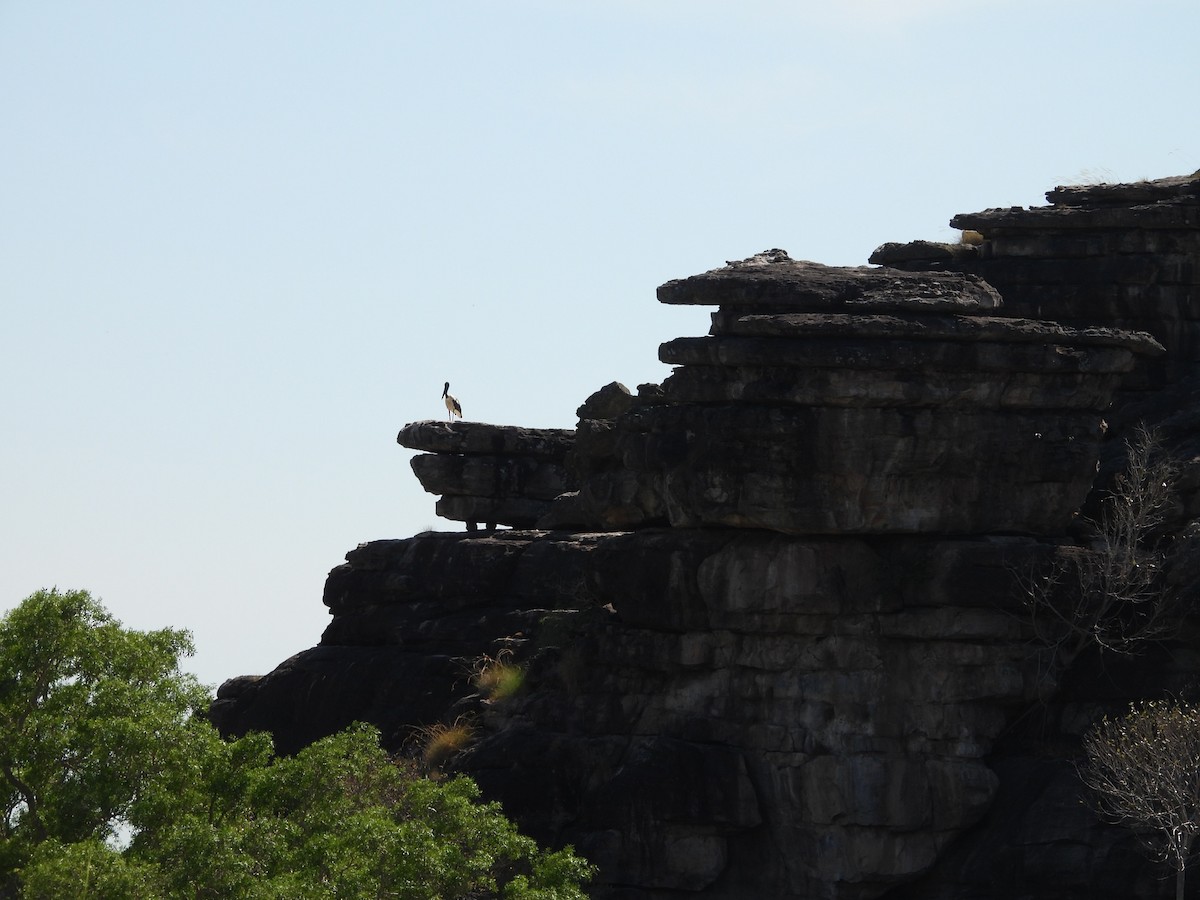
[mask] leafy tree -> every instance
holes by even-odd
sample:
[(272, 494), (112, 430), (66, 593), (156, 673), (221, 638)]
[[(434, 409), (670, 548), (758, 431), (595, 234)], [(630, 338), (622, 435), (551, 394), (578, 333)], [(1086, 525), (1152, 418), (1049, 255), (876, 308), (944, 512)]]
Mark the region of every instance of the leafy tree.
[(1111, 719), (1106, 717), (1083, 738), (1086, 760), (1079, 770), (1084, 783), (1095, 792), (1097, 810), (1106, 819), (1132, 827), (1145, 837), (1147, 844), (1159, 858), (1171, 862), (1176, 872), (1176, 900), (1183, 900), (1186, 866), (1200, 829), (1200, 708), (1182, 702), (1160, 701), (1132, 705), (1126, 715)]
[(28, 900), (61, 900), (74, 897), (117, 898), (124, 900), (156, 900), (162, 896), (156, 869), (129, 862), (119, 851), (93, 838), (70, 844), (62, 844), (52, 838), (35, 847), (22, 872), (20, 895)]
[(170, 896), (273, 898), (453, 898), (491, 893), (515, 900), (546, 900), (582, 897), (577, 885), (588, 876), (589, 866), (567, 851), (544, 853), (504, 817), (497, 803), (480, 804), (478, 788), (466, 777), (437, 783), (417, 776), (414, 764), (397, 761), (380, 749), (376, 730), (362, 724), (308, 746), (293, 757), (271, 760), (270, 744), (261, 734), (211, 748), (195, 781), (165, 781), (159, 794), (133, 809), (132, 819), (139, 829), (128, 854), (136, 861), (190, 860), (192, 865), (163, 872)]
[(143, 633), (123, 629), (85, 591), (38, 591), (0, 621), (0, 802), (4, 805), (0, 825), (0, 880), (30, 859), (34, 848), (51, 840), (62, 847), (90, 841), (99, 846), (116, 838), (135, 799), (158, 777), (163, 749), (179, 743), (193, 730), (192, 711), (207, 704), (207, 693), (178, 669), (180, 655), (192, 652), (187, 634), (167, 629)]
[(186, 633), (170, 630), (142, 633), (123, 629), (85, 592), (38, 591), (0, 621), (0, 789), (6, 812), (0, 824), (0, 896), (127, 898), (439, 898), (495, 896), (513, 900), (577, 900), (592, 868), (568, 849), (552, 853), (541, 850), (504, 817), (498, 805), (481, 803), (476, 785), (464, 777), (436, 783), (419, 777), (412, 765), (387, 756), (372, 728), (360, 725), (311, 745), (291, 758), (275, 758), (269, 737), (258, 733), (227, 742), (196, 712), (208, 706), (208, 694), (178, 668), (179, 656), (191, 650)]

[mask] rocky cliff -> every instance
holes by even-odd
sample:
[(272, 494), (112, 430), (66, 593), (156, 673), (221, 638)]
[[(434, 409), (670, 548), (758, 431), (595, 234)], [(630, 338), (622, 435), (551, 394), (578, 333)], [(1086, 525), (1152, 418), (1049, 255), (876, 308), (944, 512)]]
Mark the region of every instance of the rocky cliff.
[[(581, 405), (575, 431), (542, 432), (473, 423), (413, 423), (399, 433), (417, 475), (448, 518), (514, 529), (426, 534), (359, 545), (329, 576), (324, 599), (333, 617), (320, 642), (262, 677), (235, 678), (221, 687), (211, 715), (227, 733), (266, 728), (287, 751), (359, 719), (377, 724), (392, 747), (411, 751), (440, 725), (469, 722), (475, 739), (447, 765), (470, 774), (535, 836), (574, 845), (599, 865), (598, 898), (1153, 897), (1161, 886), (1124, 831), (1101, 826), (1082, 805), (1070, 758), (1080, 731), (1103, 710), (1130, 697), (1192, 688), (1199, 669), (1190, 641), (1177, 637), (1134, 661), (1085, 652), (1067, 669), (1049, 669), (1024, 607), (1027, 575), (1070, 549), (1102, 459), (1116, 467), (1126, 424), (1149, 418), (1183, 466), (1172, 530), (1189, 547), (1200, 477), (1191, 310), (1200, 240), (1200, 181), (1169, 181), (1053, 191), (1047, 209), (991, 211), (953, 220), (981, 233), (974, 245), (888, 244), (871, 259), (885, 267), (831, 268), (772, 251), (660, 287), (660, 302), (713, 305), (711, 333), (664, 343), (659, 358), (676, 367), (663, 385), (609, 386)], [(499, 659), (523, 670), (522, 688), (499, 696), (471, 675)], [(1178, 554), (1174, 580), (1192, 584), (1195, 554)]]

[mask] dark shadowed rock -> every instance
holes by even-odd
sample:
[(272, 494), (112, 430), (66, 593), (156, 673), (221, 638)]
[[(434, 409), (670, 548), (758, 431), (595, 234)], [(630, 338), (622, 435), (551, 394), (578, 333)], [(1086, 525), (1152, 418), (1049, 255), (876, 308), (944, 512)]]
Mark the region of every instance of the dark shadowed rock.
[(975, 245), (961, 242), (953, 243), (933, 242), (920, 240), (904, 243), (888, 242), (876, 249), (869, 259), (870, 264), (892, 267), (897, 266), (908, 270), (913, 263), (921, 264), (920, 269), (937, 270), (950, 263), (967, 264), (979, 254)]
[(1047, 193), (1047, 200), (1056, 206), (1079, 207), (1097, 207), (1102, 206), (1127, 207), (1173, 200), (1200, 200), (1200, 171), (1190, 175), (1170, 177), (1131, 183), (1059, 186)]
[[(1123, 441), (1139, 421), (1158, 426), (1164, 447), (1180, 465), (1174, 505), (1163, 514), (1164, 580), (1190, 597), (1200, 587), (1200, 219), (1196, 176), (1129, 185), (1056, 188), (1046, 209), (999, 209), (955, 218), (975, 243), (886, 245), (873, 256), (889, 269), (821, 267), (772, 251), (661, 287), (662, 302), (714, 304), (711, 333), (664, 343), (660, 358), (676, 367), (662, 385), (607, 385), (582, 404), (575, 431), (420, 421), (399, 434), (440, 514), (459, 521), (534, 524), (543, 530), (423, 535), (361, 544), (330, 572), (323, 597), (332, 617), (319, 643), (265, 674), (222, 684), (210, 716), (226, 734), (267, 728), (285, 753), (361, 719), (379, 726), (389, 747), (417, 755), (423, 728), (469, 719), (477, 742), (446, 766), (469, 774), (533, 835), (552, 844), (572, 843), (599, 867), (595, 900), (961, 900), (1153, 900), (1164, 887), (1126, 830), (1101, 824), (1086, 806), (1072, 762), (1087, 726), (1138, 698), (1190, 695), (1200, 676), (1200, 638), (1192, 622), (1141, 658), (1086, 650), (1070, 666), (1049, 668), (1023, 603), (1036, 572), (1085, 551), (1074, 542), (1123, 463)], [(470, 677), (482, 660), (501, 656), (524, 667), (523, 688), (507, 698), (488, 696)]]
[(458, 421), (450, 423), (433, 420), (425, 420), (407, 424), (397, 436), (397, 443), (409, 449), (435, 453), (455, 453), (473, 455), (514, 456), (560, 460), (572, 446), (573, 431), (569, 429), (538, 429)]
[[(483, 739), (460, 766), (543, 839), (574, 842), (613, 878), (665, 890), (702, 891), (732, 879), (755, 895), (806, 897), (823, 884), (832, 896), (863, 896), (927, 868), (950, 839), (985, 813), (997, 783), (983, 759), (1010, 706), (1021, 703), (1035, 683), (1024, 636), (1011, 611), (1008, 565), (1040, 550), (1034, 541), (980, 541), (924, 546), (906, 541), (811, 540), (750, 532), (674, 529), (626, 534), (434, 535), (363, 545), (330, 575), (325, 598), (335, 615), (318, 648), (298, 655), (265, 678), (239, 684), (212, 712), (224, 731), (269, 727), (286, 750), (361, 718), (378, 723), (393, 746), (403, 746), (415, 729), (470, 710), (469, 660), (515, 646), (529, 666), (526, 693), (503, 703), (477, 704)], [(958, 606), (957, 586), (973, 584), (972, 604)], [(898, 566), (909, 572), (903, 590), (894, 585)], [(939, 671), (936, 692), (927, 679)]]
[(999, 294), (981, 278), (959, 274), (941, 275), (881, 269), (831, 267), (812, 262), (791, 259), (784, 250), (771, 250), (702, 274), (667, 282), (658, 289), (658, 300), (665, 304), (718, 305), (728, 308), (750, 307), (791, 312), (876, 312), (902, 310), (949, 313), (995, 309), (1002, 304)]
[(487, 498), (516, 498), (538, 500), (551, 500), (565, 489), (566, 472), (562, 464), (532, 457), (489, 455), (470, 456), (453, 454), (428, 454), (414, 457), (412, 464), (414, 472), (427, 492), (445, 495), (463, 495)]
[(604, 420), (612, 420), (628, 410), (634, 405), (635, 399), (626, 387), (618, 382), (612, 382), (594, 393), (577, 409), (578, 419)]
[(1159, 355), (1164, 350), (1150, 335), (978, 314), (995, 312), (1000, 299), (979, 279), (932, 275), (912, 280), (893, 270), (835, 268), (793, 261), (781, 251), (769, 251), (747, 260), (662, 286), (660, 300), (718, 305), (710, 336), (675, 339), (660, 346), (660, 360), (677, 367), (663, 385), (661, 402), (636, 407), (601, 427), (579, 427), (569, 464), (578, 490), (563, 521), (601, 528), (633, 528), (656, 525), (764, 528), (795, 534), (1063, 532), (1091, 488), (1102, 430), (1100, 416), (1139, 355)]
[(783, 408), (732, 406), (699, 406), (666, 410), (629, 423), (631, 442), (641, 437), (646, 468), (662, 472), (662, 498), (673, 526), (720, 525), (812, 534), (1022, 531), (1036, 533), (1059, 533), (1086, 496), (1095, 472), (1096, 449), (1102, 433), (1094, 413), (1034, 417), (1020, 414), (938, 416), (927, 410), (889, 410), (874, 408)]
[(926, 252), (921, 245), (883, 245), (872, 257), (872, 261), (913, 271), (959, 272), (983, 277), (1002, 294), (1006, 315), (1052, 320), (1079, 327), (1100, 326), (1148, 332), (1169, 351), (1159, 364), (1140, 368), (1123, 381), (1126, 392), (1154, 390), (1187, 376), (1200, 360), (1200, 183), (1194, 175), (1127, 184), (1059, 187), (1047, 194), (1050, 206), (996, 208), (952, 217), (952, 226), (977, 231), (984, 237), (975, 254), (945, 259)]
[(412, 459), (412, 469), (427, 492), (443, 495), (435, 507), (439, 516), (473, 525), (480, 522), (530, 528), (546, 513), (552, 500), (571, 486), (564, 460), (574, 443), (573, 429), (535, 429), (470, 422), (421, 421), (404, 426), (396, 441), (409, 449), (429, 451)]

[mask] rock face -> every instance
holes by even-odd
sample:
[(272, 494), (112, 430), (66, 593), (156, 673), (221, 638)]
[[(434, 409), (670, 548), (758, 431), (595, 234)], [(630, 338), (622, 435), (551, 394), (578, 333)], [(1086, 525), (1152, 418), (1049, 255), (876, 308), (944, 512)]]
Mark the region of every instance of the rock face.
[(412, 468), (426, 491), (442, 495), (436, 506), (437, 514), (448, 519), (465, 522), (473, 527), (479, 522), (531, 528), (547, 510), (551, 501), (570, 486), (563, 460), (573, 444), (574, 432), (569, 429), (534, 429), (469, 422), (422, 421), (406, 425), (397, 436), (397, 442), (406, 448), (430, 452), (413, 458)]
[(1130, 389), (1156, 388), (1190, 374), (1200, 358), (1200, 177), (1194, 175), (1133, 184), (1060, 187), (1046, 194), (1051, 205), (1038, 208), (999, 208), (955, 216), (950, 225), (979, 232), (983, 239), (978, 246), (938, 250), (939, 245), (886, 244), (873, 253), (871, 262), (905, 269), (968, 273), (983, 277), (1002, 294), (1007, 315), (1052, 319), (1075, 326), (1097, 325), (1149, 332), (1169, 351), (1156, 366), (1143, 367), (1128, 383)]
[(974, 276), (905, 273), (886, 269), (839, 269), (794, 260), (776, 250), (659, 288), (662, 302), (717, 304), (710, 336), (676, 339), (660, 347), (660, 360), (677, 367), (663, 385), (663, 399), (620, 417), (595, 448), (584, 433), (577, 451), (622, 462), (582, 474), (580, 492), (588, 522), (598, 527), (627, 527), (663, 521), (677, 527), (720, 526), (769, 529), (794, 534), (1057, 532), (1082, 503), (1093, 481), (1101, 419), (1121, 376), (1133, 370), (1135, 354), (1160, 354), (1162, 349), (1151, 337), (1102, 328), (1077, 329), (1049, 323), (996, 317), (1001, 298)]
[[(1036, 670), (1014, 609), (1011, 563), (1039, 550), (1034, 540), (1017, 538), (930, 542), (898, 538), (818, 540), (729, 529), (655, 529), (629, 533), (500, 532), (493, 536), (441, 535), (363, 545), (331, 575), (325, 598), (335, 616), (321, 643), (260, 683), (254, 703), (218, 717), (227, 730), (241, 731), (275, 708), (286, 714), (269, 722), (283, 748), (290, 749), (363, 717), (380, 724), (393, 745), (403, 746), (413, 724), (469, 709), (466, 661), (495, 651), (502, 636), (530, 662), (528, 692), (503, 703), (475, 704), (488, 734), (459, 764), (540, 838), (572, 843), (615, 881), (658, 891), (704, 891), (704, 896), (869, 897), (928, 868), (955, 836), (985, 813), (999, 783), (983, 759), (1012, 711), (1029, 702), (1037, 688)], [(306, 683), (307, 715), (295, 716), (296, 680)]]
[[(1071, 669), (1047, 672), (1022, 606), (1026, 574), (1071, 548), (1067, 534), (1122, 426), (1142, 417), (1161, 424), (1170, 449), (1183, 460), (1179, 508), (1168, 523), (1182, 548), (1199, 546), (1200, 396), (1186, 326), (1199, 229), (1191, 180), (1052, 191), (1049, 209), (992, 211), (954, 220), (982, 233), (976, 245), (889, 244), (873, 257), (890, 268), (827, 268), (773, 251), (659, 288), (661, 302), (715, 305), (711, 333), (664, 343), (659, 358), (676, 367), (663, 385), (607, 386), (579, 407), (577, 429), (547, 432), (472, 423), (412, 423), (397, 440), (423, 453), (412, 466), (444, 516), (462, 521), (513, 524), (525, 530), (434, 534), (362, 544), (329, 574), (324, 599), (333, 617), (318, 646), (297, 654), (266, 676), (232, 679), (220, 689), (211, 717), (228, 734), (266, 727), (287, 752), (359, 719), (378, 724), (390, 748), (413, 753), (423, 728), (470, 718), (478, 739), (453, 762), (540, 840), (573, 844), (601, 868), (593, 896), (626, 900), (759, 897), (831, 900), (990, 898), (1153, 898), (1163, 889), (1125, 831), (1101, 825), (1084, 805), (1069, 757), (1087, 724), (1131, 698), (1196, 687), (1200, 658), (1188, 633), (1145, 661), (1083, 655)], [(503, 657), (524, 667), (523, 690), (501, 699), (471, 680), (481, 661)], [(1200, 586), (1200, 553), (1185, 553), (1170, 574), (1180, 585)]]

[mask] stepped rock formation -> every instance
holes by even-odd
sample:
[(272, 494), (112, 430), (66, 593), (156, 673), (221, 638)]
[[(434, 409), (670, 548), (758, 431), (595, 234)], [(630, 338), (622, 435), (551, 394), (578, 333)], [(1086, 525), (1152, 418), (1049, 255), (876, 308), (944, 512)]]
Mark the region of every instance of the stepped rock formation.
[[(1132, 371), (1135, 353), (1162, 353), (1148, 337), (1100, 328), (1082, 329), (995, 317), (1001, 298), (974, 276), (911, 274), (883, 269), (839, 269), (790, 260), (783, 251), (771, 251), (724, 268), (661, 286), (658, 298), (665, 303), (717, 304), (710, 336), (672, 340), (659, 349), (662, 361), (677, 367), (663, 385), (663, 400), (618, 418), (614, 452), (624, 464), (584, 480), (580, 490), (595, 526), (622, 527), (665, 519), (671, 525), (765, 528), (792, 534), (1055, 532), (1080, 505), (1093, 480), (1101, 417), (1122, 374)], [(649, 499), (642, 509), (609, 498), (625, 494)]]
[[(1087, 810), (1065, 751), (1098, 713), (1151, 690), (1194, 688), (1200, 660), (1185, 640), (1144, 661), (1083, 656), (1070, 670), (1049, 672), (1028, 627), (1022, 578), (1068, 546), (1107, 446), (1121, 446), (1114, 423), (1149, 417), (1184, 464), (1179, 507), (1170, 523), (1184, 548), (1200, 540), (1200, 413), (1189, 340), (1190, 269), (1200, 233), (1194, 182), (1174, 179), (1155, 184), (1052, 191), (1053, 207), (956, 218), (984, 233), (981, 245), (890, 244), (875, 253), (889, 268), (830, 268), (772, 251), (660, 287), (661, 302), (715, 305), (711, 334), (664, 343), (659, 358), (676, 367), (661, 386), (606, 387), (580, 406), (577, 429), (544, 432), (474, 423), (412, 423), (397, 440), (424, 453), (412, 466), (446, 518), (516, 526), (517, 530), (425, 534), (362, 544), (330, 573), (323, 598), (333, 617), (319, 644), (263, 675), (222, 684), (211, 716), (226, 733), (265, 727), (286, 752), (359, 719), (378, 725), (390, 747), (411, 751), (422, 728), (471, 717), (478, 741), (453, 762), (540, 840), (572, 844), (601, 868), (593, 895), (612, 898), (1153, 898), (1162, 888), (1125, 831), (1100, 825)], [(497, 657), (525, 666), (524, 688), (513, 697), (489, 697), (469, 673)], [(1200, 553), (1183, 554), (1170, 576), (1182, 585), (1200, 584)], [(1119, 290), (1099, 273), (1128, 272)]]
[(951, 226), (975, 231), (983, 238), (979, 246), (932, 244), (885, 244), (873, 253), (871, 262), (905, 269), (951, 271), (977, 274), (1000, 292), (1008, 315), (1048, 318), (1075, 326), (1098, 325), (1149, 332), (1168, 349), (1157, 365), (1141, 367), (1130, 388), (1155, 388), (1194, 373), (1200, 354), (1200, 180), (1194, 175), (1133, 184), (1060, 187), (1046, 194), (1051, 206), (1036, 208), (1000, 208), (952, 217)]
[(574, 443), (572, 429), (533, 429), (477, 423), (424, 421), (405, 425), (396, 440), (409, 449), (429, 451), (411, 460), (414, 472), (427, 491), (443, 495), (435, 507), (439, 517), (465, 522), (473, 529), (481, 521), (493, 527), (497, 524), (530, 528), (546, 513), (552, 500), (567, 490), (568, 480), (563, 461)]

